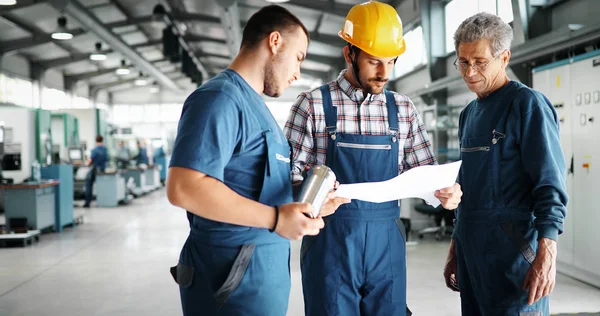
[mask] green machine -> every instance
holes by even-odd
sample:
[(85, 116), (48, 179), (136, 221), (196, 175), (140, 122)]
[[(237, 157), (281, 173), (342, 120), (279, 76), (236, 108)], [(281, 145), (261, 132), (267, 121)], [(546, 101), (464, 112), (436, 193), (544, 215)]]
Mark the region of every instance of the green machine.
[(51, 112), (47, 110), (36, 109), (36, 137), (37, 159), (40, 164), (45, 165), (52, 165), (52, 139), (51, 116)]
[(78, 118), (71, 114), (61, 113), (52, 113), (51, 117), (52, 123), (53, 147), (52, 154), (54, 162), (61, 160), (65, 161), (69, 160), (67, 153), (68, 148), (72, 147), (76, 147), (80, 145)]
[(113, 137), (115, 127), (108, 123), (108, 114), (106, 110), (100, 109), (95, 109), (96, 113), (95, 118), (96, 116), (96, 135), (101, 135), (104, 139), (104, 145), (109, 151), (110, 157), (113, 157), (114, 151), (111, 149), (115, 148), (115, 145)]

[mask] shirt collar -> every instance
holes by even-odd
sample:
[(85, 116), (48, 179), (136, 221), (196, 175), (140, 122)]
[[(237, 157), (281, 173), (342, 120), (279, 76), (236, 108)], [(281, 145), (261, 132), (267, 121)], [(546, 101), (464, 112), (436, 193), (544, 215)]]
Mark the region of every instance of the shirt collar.
[(336, 80), (339, 87), (341, 91), (347, 95), (350, 99), (356, 102), (362, 102), (367, 97), (371, 98), (370, 102), (377, 100), (385, 100), (385, 94), (383, 93), (371, 95), (370, 93), (365, 96), (362, 89), (354, 87), (344, 76), (347, 71), (347, 68), (341, 71)]

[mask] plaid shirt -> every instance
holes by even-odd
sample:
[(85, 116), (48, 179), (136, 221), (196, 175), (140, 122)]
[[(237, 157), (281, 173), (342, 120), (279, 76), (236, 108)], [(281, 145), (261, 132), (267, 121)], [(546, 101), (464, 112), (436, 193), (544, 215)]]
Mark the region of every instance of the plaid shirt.
[[(292, 145), (292, 153), (294, 181), (302, 181), (301, 171), (308, 166), (325, 164), (327, 147), (328, 135), (325, 128), (326, 124), (324, 114), (322, 95), (318, 87), (310, 91), (301, 93), (291, 108), (289, 116), (284, 128), (284, 132)], [(346, 70), (343, 70), (335, 81), (329, 82), (333, 106), (337, 107), (337, 132), (348, 134), (373, 135), (384, 135), (389, 134), (385, 93), (375, 95), (370, 93), (366, 99), (361, 89), (354, 88), (344, 76)], [(406, 96), (393, 92), (398, 108), (398, 115), (399, 129), (398, 133), (399, 149), (399, 174), (408, 169), (423, 165), (430, 165), (436, 163), (429, 140), (420, 116), (411, 100)]]

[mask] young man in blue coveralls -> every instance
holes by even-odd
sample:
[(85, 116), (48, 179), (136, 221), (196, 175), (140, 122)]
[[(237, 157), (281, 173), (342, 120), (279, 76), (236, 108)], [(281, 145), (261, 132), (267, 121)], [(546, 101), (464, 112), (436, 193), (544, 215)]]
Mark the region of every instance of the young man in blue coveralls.
[(562, 232), (566, 211), (567, 198), (565, 181), (566, 167), (559, 140), (559, 126), (555, 109), (544, 95), (520, 83), (509, 79), (505, 71), (510, 58), (510, 47), (513, 36), (511, 27), (494, 14), (480, 13), (463, 21), (454, 35), (457, 58), (455, 65), (469, 88), (478, 97), (461, 112), (459, 123), (459, 135), (462, 165), (458, 180), (465, 192), (456, 214), (457, 219), (444, 273), (447, 287), (460, 293), (462, 304), (462, 315), (549, 315), (548, 295), (552, 292), (556, 277), (557, 236)]
[[(411, 101), (405, 96), (383, 89), (398, 57), (405, 51), (401, 20), (393, 7), (384, 3), (373, 1), (352, 7), (339, 35), (349, 44), (343, 49), (348, 68), (342, 71), (337, 79), (309, 92), (302, 93), (293, 105), (284, 130), (293, 147), (294, 181), (302, 181), (301, 171), (308, 167), (324, 164), (332, 168), (341, 184), (380, 181), (388, 180), (411, 168), (435, 163), (434, 156), (420, 117)], [(355, 316), (360, 315), (402, 316), (406, 314), (406, 272), (404, 228), (400, 220), (399, 202), (371, 203), (356, 200), (340, 207), (333, 215), (325, 218), (326, 226), (317, 237), (308, 236), (303, 239), (301, 254), (301, 266), (306, 315), (314, 316), (331, 315)], [(460, 203), (461, 189), (457, 184), (436, 193), (444, 208), (452, 210)]]
[[(244, 29), (240, 51), (228, 68), (198, 88), (185, 101), (172, 154), (167, 184), (167, 194), (171, 203), (187, 210), (190, 223), (190, 234), (181, 252), (178, 265), (170, 270), (179, 286), (184, 315), (241, 315), (284, 316), (287, 311), (290, 288), (290, 239), (299, 239), (306, 235), (316, 235), (324, 225), (323, 218), (310, 218), (304, 214), (311, 211), (310, 204), (292, 203), (292, 186), (289, 144), (263, 100), (261, 94), (277, 98), (300, 74), (300, 65), (307, 55), (308, 32), (299, 19), (282, 7), (273, 5), (262, 8), (249, 19)], [(324, 216), (332, 213), (340, 204), (350, 201), (332, 197), (321, 210)]]
[(83, 207), (88, 208), (90, 207), (93, 196), (93, 188), (97, 173), (105, 171), (107, 164), (109, 160), (109, 154), (107, 148), (103, 144), (103, 136), (99, 135), (95, 138), (96, 142), (96, 146), (91, 152), (91, 157), (87, 162), (87, 166), (89, 166), (90, 170), (86, 176), (85, 183), (85, 202)]

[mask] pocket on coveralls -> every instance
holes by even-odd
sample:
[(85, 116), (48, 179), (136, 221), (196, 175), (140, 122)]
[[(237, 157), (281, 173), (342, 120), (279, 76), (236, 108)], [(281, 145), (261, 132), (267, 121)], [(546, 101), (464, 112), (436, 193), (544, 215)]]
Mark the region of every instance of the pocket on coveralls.
[(191, 286), (193, 280), (194, 274), (194, 267), (181, 263), (177, 265), (170, 268), (170, 272), (176, 283), (180, 285), (183, 289)]
[(256, 245), (253, 244), (243, 245), (239, 252), (227, 277), (223, 285), (219, 288), (215, 294), (216, 305), (220, 307), (224, 305), (227, 299), (237, 288), (241, 282), (255, 249)]
[[(314, 243), (318, 235), (313, 236), (311, 235), (307, 235), (303, 237), (301, 245), (300, 254), (300, 260), (302, 261), (306, 255), (308, 251)], [(330, 217), (327, 217), (323, 218), (324, 223), (324, 227), (321, 230), (321, 231), (330, 223), (332, 219)], [(320, 231), (319, 234), (321, 233)]]
[(532, 264), (534, 260), (536, 255), (534, 250), (528, 241), (522, 229), (528, 229), (522, 225), (528, 225), (531, 223), (527, 221), (520, 221), (504, 220), (499, 223), (502, 229), (513, 243), (515, 244), (525, 259), (529, 264)]

